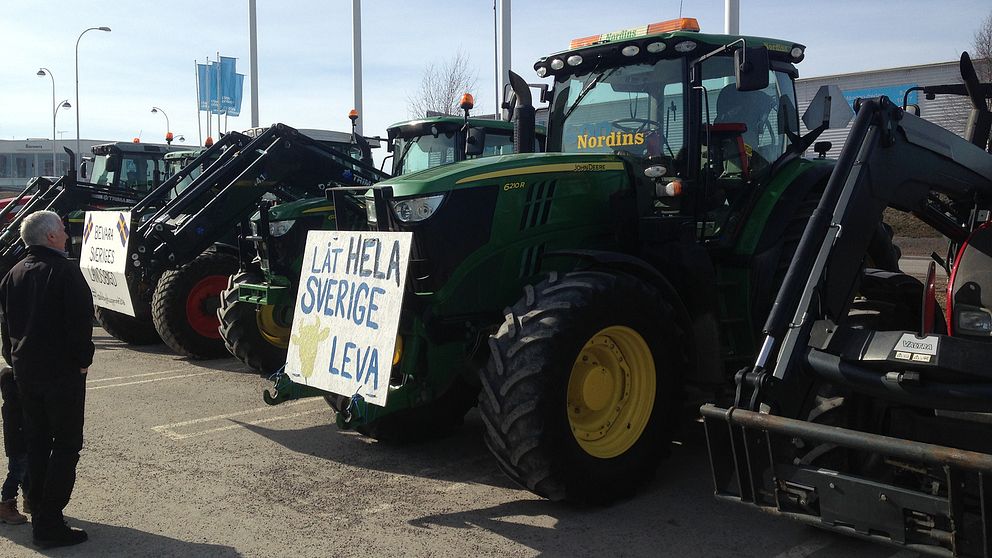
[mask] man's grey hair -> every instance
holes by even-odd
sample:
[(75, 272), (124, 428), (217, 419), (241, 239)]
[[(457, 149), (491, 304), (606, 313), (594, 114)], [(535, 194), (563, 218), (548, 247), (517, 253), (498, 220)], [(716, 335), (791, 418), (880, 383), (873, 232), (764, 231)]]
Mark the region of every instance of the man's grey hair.
[(20, 234), (21, 238), (27, 246), (45, 245), (49, 244), (47, 238), (49, 233), (54, 233), (64, 229), (64, 225), (60, 216), (56, 213), (51, 211), (44, 210), (33, 213), (25, 218), (21, 223)]

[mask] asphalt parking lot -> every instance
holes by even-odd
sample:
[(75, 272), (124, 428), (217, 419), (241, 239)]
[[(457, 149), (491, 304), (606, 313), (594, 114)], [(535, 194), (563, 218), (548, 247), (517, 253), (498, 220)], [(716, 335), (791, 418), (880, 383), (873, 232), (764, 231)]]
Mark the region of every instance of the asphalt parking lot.
[[(85, 444), (73, 499), (66, 511), (71, 523), (89, 531), (90, 541), (80, 546), (44, 552), (51, 556), (628, 556), (824, 558), (848, 556), (909, 558), (918, 554), (843, 537), (717, 501), (712, 496), (702, 428), (693, 422), (654, 482), (638, 497), (607, 508), (579, 508), (545, 501), (515, 487), (498, 470), (481, 441), (482, 422), (473, 411), (458, 434), (427, 444), (392, 447), (334, 427), (332, 413), (321, 399), (308, 399), (268, 408), (260, 398), (268, 380), (243, 371), (236, 360), (189, 361), (171, 354), (162, 345), (135, 351), (96, 329), (97, 356), (88, 381)], [(0, 556), (34, 556), (29, 526), (0, 525)]]

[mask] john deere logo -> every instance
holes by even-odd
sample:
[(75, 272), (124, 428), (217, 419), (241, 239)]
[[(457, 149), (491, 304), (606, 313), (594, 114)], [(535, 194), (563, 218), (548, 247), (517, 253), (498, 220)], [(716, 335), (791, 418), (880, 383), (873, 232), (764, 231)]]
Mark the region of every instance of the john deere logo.
[(120, 238), (122, 245), (122, 247), (126, 247), (128, 239), (129, 233), (129, 229), (128, 224), (123, 214), (119, 214), (119, 218), (117, 224), (117, 229), (120, 234)]
[(87, 220), (84, 229), (83, 234), (84, 238), (84, 242), (88, 241), (93, 229), (92, 215), (87, 215)]

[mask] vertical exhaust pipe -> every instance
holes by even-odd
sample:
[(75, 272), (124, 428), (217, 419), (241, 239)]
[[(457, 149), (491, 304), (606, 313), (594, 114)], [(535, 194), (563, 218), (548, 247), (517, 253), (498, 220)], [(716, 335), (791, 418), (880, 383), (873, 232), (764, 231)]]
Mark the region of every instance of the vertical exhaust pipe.
[(66, 152), (69, 158), (69, 169), (66, 175), (67, 186), (75, 186), (77, 182), (77, 170), (75, 153), (67, 147), (63, 146), (64, 151)]
[(533, 105), (531, 91), (525, 80), (517, 74), (510, 70), (509, 75), (510, 83), (516, 102), (513, 112), (514, 134), (514, 149), (516, 153), (531, 153), (535, 151), (535, 119), (536, 111)]

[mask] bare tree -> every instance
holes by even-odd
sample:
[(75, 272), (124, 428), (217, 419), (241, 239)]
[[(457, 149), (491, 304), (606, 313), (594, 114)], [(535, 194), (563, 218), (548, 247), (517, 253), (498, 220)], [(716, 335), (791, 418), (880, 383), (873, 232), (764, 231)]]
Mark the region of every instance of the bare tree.
[(992, 81), (992, 11), (988, 16), (983, 20), (974, 36), (973, 47), (973, 58), (977, 73), (983, 82)]
[(408, 108), (411, 118), (424, 118), (429, 111), (453, 115), (460, 115), (459, 101), (463, 93), (474, 93), (478, 83), (477, 71), (472, 68), (468, 56), (460, 50), (452, 58), (439, 62), (431, 62), (426, 66), (419, 88), (415, 94), (408, 97)]

